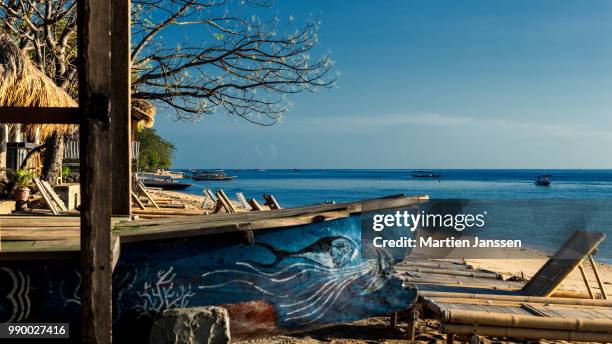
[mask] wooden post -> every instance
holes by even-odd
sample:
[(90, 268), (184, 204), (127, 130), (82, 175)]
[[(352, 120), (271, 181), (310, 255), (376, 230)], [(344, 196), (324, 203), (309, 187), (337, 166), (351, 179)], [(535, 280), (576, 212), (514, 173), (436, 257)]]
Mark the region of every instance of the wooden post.
[(111, 309), (112, 301), (111, 291), (112, 271), (111, 242), (110, 237), (111, 215), (110, 168), (111, 170), (110, 147), (110, 90), (111, 86), (110, 59), (111, 42), (110, 38), (111, 10), (110, 2), (105, 0), (79, 0), (77, 5), (78, 13), (78, 38), (80, 125), (80, 181), (82, 197), (81, 224), (81, 276), (82, 320), (82, 343), (111, 343), (112, 315)]
[(599, 287), (603, 298), (607, 300), (607, 293), (606, 293), (604, 284), (603, 284), (601, 279), (595, 262), (592, 256), (593, 255), (589, 255), (589, 260), (591, 264), (594, 273)]
[(595, 296), (590, 286), (590, 284), (587, 278), (586, 274), (582, 265), (579, 265), (578, 267), (584, 282), (586, 286), (588, 292), (591, 299), (595, 299)]
[(9, 133), (8, 125), (0, 123), (0, 181), (3, 181), (6, 176), (6, 170), (5, 172), (6, 165), (7, 145)]
[(419, 316), (418, 317), (419, 313), (414, 305), (413, 306), (409, 308), (408, 328), (408, 332), (406, 336), (408, 340), (413, 341), (415, 337), (416, 333), (416, 326), (418, 322)]
[(131, 87), (130, 14), (130, 0), (112, 0), (111, 57), (111, 81), (112, 85), (111, 102), (111, 131), (112, 135), (111, 146), (111, 154), (112, 158), (110, 170), (112, 171), (112, 215), (131, 215), (131, 209), (130, 195), (132, 190), (131, 123)]
[(390, 325), (389, 323), (390, 328), (395, 329), (397, 329), (397, 325), (398, 313), (396, 312), (394, 312), (390, 314)]

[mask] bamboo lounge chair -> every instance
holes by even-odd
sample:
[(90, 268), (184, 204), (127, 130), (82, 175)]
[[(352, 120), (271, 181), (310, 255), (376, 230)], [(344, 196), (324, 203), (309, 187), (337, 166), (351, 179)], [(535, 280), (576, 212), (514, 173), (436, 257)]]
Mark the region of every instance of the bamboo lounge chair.
[(582, 265), (586, 259), (590, 260), (603, 297), (607, 298), (592, 256), (605, 237), (604, 233), (593, 233), (582, 231), (576, 231), (562, 246), (538, 271), (526, 284), (516, 281), (503, 280), (501, 275), (493, 273), (474, 270), (465, 265), (445, 262), (443, 267), (422, 268), (418, 269), (397, 264), (396, 269), (400, 271), (407, 271), (409, 276), (405, 278), (405, 282), (417, 285), (421, 293), (436, 293), (443, 292), (457, 294), (514, 294), (534, 296), (553, 296), (561, 294), (569, 295), (573, 293), (557, 291), (563, 280), (577, 268), (581, 271), (591, 299), (596, 297), (586, 279)]
[[(577, 341), (612, 342), (612, 301), (608, 301), (606, 293), (592, 256), (605, 237), (604, 233), (591, 233), (577, 230), (521, 289), (504, 295), (457, 293), (434, 291), (425, 291), (419, 292), (422, 310), (442, 322), (442, 329), (448, 336), (448, 342), (452, 342), (454, 335), (513, 337), (529, 339), (566, 340)], [(580, 269), (591, 299), (579, 299), (551, 297), (567, 276), (577, 268)], [(586, 278), (582, 265), (588, 257), (600, 288), (603, 300), (594, 300), (595, 296)]]

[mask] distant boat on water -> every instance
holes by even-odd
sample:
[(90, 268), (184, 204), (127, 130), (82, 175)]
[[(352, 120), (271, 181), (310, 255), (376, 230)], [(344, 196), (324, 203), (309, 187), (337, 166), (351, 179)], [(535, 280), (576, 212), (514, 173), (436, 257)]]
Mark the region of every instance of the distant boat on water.
[(549, 174), (544, 174), (537, 176), (535, 180), (535, 184), (539, 186), (549, 186), (551, 182), (551, 177), (553, 177)]
[(412, 173), (412, 177), (415, 178), (439, 178), (443, 176), (441, 174), (430, 171), (413, 171)]
[(195, 180), (210, 180), (225, 181), (232, 180), (236, 178), (235, 176), (229, 176), (222, 171), (195, 171), (191, 174), (191, 178)]
[(175, 180), (171, 176), (163, 175), (148, 173), (138, 173), (138, 180), (142, 182), (146, 187), (150, 187), (161, 188), (167, 190), (182, 190), (192, 185), (193, 184), (180, 182)]

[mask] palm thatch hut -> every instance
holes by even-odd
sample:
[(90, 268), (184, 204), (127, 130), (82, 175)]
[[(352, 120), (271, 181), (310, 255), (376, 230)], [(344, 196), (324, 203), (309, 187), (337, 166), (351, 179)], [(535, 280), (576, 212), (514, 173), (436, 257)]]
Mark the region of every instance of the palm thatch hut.
[[(77, 103), (70, 95), (60, 88), (48, 77), (44, 73), (34, 66), (28, 57), (15, 43), (10, 35), (0, 29), (0, 106), (31, 107), (76, 107)], [(72, 133), (77, 127), (73, 125), (43, 124), (35, 125), (0, 125), (0, 171), (6, 167), (6, 159), (7, 143), (10, 130), (19, 136), (23, 133), (28, 137), (42, 141), (56, 133), (61, 134)], [(53, 175), (57, 175), (61, 169), (62, 140), (59, 140), (59, 147), (48, 152), (46, 164), (51, 171)]]
[[(69, 94), (60, 88), (48, 77), (41, 71), (33, 65), (29, 58), (14, 42), (11, 36), (4, 31), (0, 29), (0, 106), (29, 107), (77, 107), (77, 103)], [(0, 125), (0, 171), (6, 166), (6, 153), (9, 131), (19, 134), (24, 134), (28, 137), (42, 141), (56, 133), (61, 134), (71, 133), (77, 128), (72, 125), (40, 124), (22, 126), (18, 125)], [(61, 167), (61, 147), (57, 147), (52, 154), (47, 154), (48, 164), (57, 174)]]
[[(26, 54), (17, 46), (6, 32), (0, 29), (0, 106), (31, 107), (75, 107), (79, 104), (66, 92), (60, 88), (48, 77), (44, 73), (34, 66)], [(75, 130), (75, 126), (71, 125), (42, 124), (25, 126), (22, 130), (31, 137), (37, 131), (42, 141), (56, 132), (69, 133)]]

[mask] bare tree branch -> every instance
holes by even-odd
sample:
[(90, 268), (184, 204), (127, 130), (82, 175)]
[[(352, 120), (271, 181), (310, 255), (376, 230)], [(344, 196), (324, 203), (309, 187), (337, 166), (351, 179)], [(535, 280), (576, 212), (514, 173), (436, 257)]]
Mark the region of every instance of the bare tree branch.
[[(287, 95), (304, 91), (315, 91), (333, 86), (336, 77), (332, 72), (333, 61), (328, 53), (317, 51), (319, 22), (316, 18), (307, 18), (303, 24), (298, 26), (291, 16), (282, 23), (279, 18), (261, 19), (250, 13), (261, 13), (260, 8), (273, 6), (271, 0), (133, 0), (132, 25), (133, 99), (146, 101), (175, 110), (178, 120), (198, 120), (206, 115), (221, 111), (232, 116), (238, 116), (256, 124), (269, 125), (276, 123), (290, 107)], [(0, 0), (0, 26), (13, 35), (21, 48), (28, 53), (34, 62), (61, 87), (76, 97), (76, 0)], [(313, 53), (320, 54), (316, 59), (310, 59)]]

